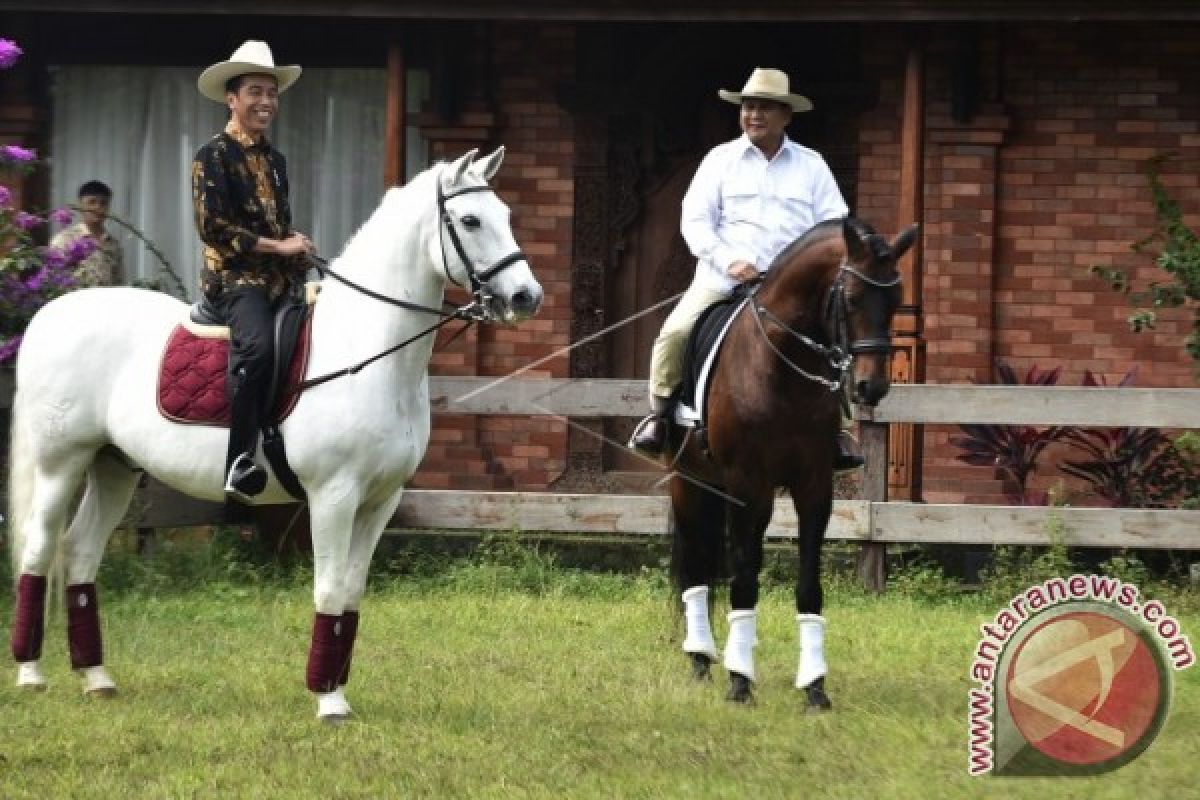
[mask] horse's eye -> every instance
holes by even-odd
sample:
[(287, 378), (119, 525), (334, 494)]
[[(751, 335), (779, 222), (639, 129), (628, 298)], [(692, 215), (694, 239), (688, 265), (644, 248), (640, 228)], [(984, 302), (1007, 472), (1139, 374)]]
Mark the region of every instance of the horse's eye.
[(480, 227), (481, 223), (478, 217), (474, 215), (465, 215), (461, 221), (466, 228), (474, 230)]

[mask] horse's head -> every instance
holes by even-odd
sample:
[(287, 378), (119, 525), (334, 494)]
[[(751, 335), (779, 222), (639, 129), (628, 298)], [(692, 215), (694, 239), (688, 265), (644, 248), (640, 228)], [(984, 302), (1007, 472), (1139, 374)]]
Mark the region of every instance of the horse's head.
[(472, 150), (457, 160), (443, 166), (438, 176), (439, 232), (431, 243), (434, 260), (442, 263), (450, 282), (469, 288), (489, 318), (512, 322), (532, 316), (540, 307), (544, 291), (533, 275), (526, 257), (519, 249), (512, 232), (509, 208), (488, 185), (503, 160), (505, 148), (501, 147), (485, 158), (475, 161), (477, 150)]
[(843, 223), (846, 257), (833, 284), (827, 311), (837, 338), (841, 339), (853, 357), (852, 386), (855, 401), (872, 407), (887, 394), (890, 383), (888, 363), (891, 348), (891, 324), (902, 297), (901, 277), (896, 267), (897, 260), (907, 252), (916, 240), (920, 226), (913, 225), (901, 233), (891, 242), (857, 219), (848, 216)]

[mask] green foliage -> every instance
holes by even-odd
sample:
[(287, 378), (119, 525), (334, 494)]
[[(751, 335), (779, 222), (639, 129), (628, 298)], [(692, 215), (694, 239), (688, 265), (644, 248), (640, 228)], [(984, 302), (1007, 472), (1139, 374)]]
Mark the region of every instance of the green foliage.
[(1192, 329), (1185, 342), (1185, 349), (1193, 360), (1200, 362), (1200, 237), (1185, 224), (1180, 206), (1168, 193), (1160, 177), (1162, 157), (1149, 160), (1146, 171), (1154, 202), (1157, 224), (1155, 230), (1148, 236), (1132, 245), (1134, 252), (1154, 254), (1156, 265), (1170, 277), (1166, 282), (1151, 282), (1146, 289), (1135, 291), (1129, 275), (1122, 269), (1100, 265), (1091, 266), (1091, 272), (1108, 282), (1111, 288), (1128, 296), (1131, 304), (1139, 308), (1127, 318), (1132, 331), (1138, 332), (1155, 328), (1158, 311), (1165, 308), (1189, 308), (1192, 315)]
[(1044, 547), (1010, 546), (1002, 545), (994, 547), (992, 564), (981, 571), (981, 594), (993, 603), (1004, 603), (1021, 591), (1051, 578), (1069, 576), (1076, 570), (1066, 543), (1067, 531), (1061, 517), (1051, 516), (1045, 525), (1049, 545)]

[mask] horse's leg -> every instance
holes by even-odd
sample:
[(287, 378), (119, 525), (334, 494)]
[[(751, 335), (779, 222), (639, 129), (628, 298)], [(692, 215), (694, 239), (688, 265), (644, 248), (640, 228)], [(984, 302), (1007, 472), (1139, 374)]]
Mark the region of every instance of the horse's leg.
[(754, 497), (744, 492), (739, 496), (745, 501), (743, 505), (729, 503), (729, 528), (732, 574), (730, 586), (731, 610), (729, 614), (729, 629), (724, 664), (730, 675), (730, 690), (727, 698), (735, 702), (747, 703), (753, 701), (752, 686), (755, 680), (753, 649), (756, 644), (756, 609), (759, 593), (759, 578), (763, 557), (763, 536), (773, 510), (773, 495), (769, 492), (763, 497)]
[[(37, 690), (45, 688), (46, 682), (39, 665), (44, 634), (44, 617), (48, 573), (54, 565), (57, 546), (82, 475), (87, 466), (92, 454), (78, 451), (61, 455), (50, 463), (40, 462), (26, 465), (32, 469), (32, 488), (22, 529), (23, 543), (19, 555), (15, 618), (11, 636), (11, 651), (18, 664), (17, 683), (19, 687)], [(13, 464), (12, 469), (21, 469), (23, 465)], [(22, 523), (15, 519), (10, 524), (17, 525)]]
[(795, 687), (805, 691), (810, 712), (831, 709), (831, 703), (826, 693), (824, 681), (827, 670), (824, 648), (825, 619), (821, 616), (823, 597), (820, 579), (820, 564), (821, 550), (832, 508), (832, 481), (820, 487), (798, 486), (792, 488), (793, 501), (797, 515), (800, 566), (796, 587), (796, 604), (800, 651)]
[(682, 648), (692, 661), (693, 677), (699, 679), (711, 678), (711, 663), (720, 656), (711, 628), (708, 603), (710, 586), (717, 581), (725, 520), (725, 502), (719, 495), (676, 476), (672, 480), (670, 486), (672, 505), (672, 552), (673, 570), (685, 608), (686, 635)]
[(338, 681), (338, 686), (345, 686), (348, 681), (356, 636), (358, 629), (361, 601), (365, 591), (371, 560), (387, 522), (394, 513), (399, 503), (401, 492), (397, 493), (382, 503), (364, 506), (355, 518), (345, 581), (346, 598), (342, 618), (340, 662), (341, 666)]
[(63, 542), (66, 575), (67, 634), (72, 668), (82, 676), (84, 693), (100, 696), (113, 695), (117, 688), (103, 665), (102, 639), (95, 578), (111, 533), (126, 512), (137, 484), (138, 473), (111, 456), (99, 455), (87, 471), (84, 496)]
[(342, 657), (345, 628), (342, 619), (346, 601), (345, 580), (353, 528), (359, 500), (358, 494), (353, 488), (340, 484), (323, 487), (320, 492), (310, 492), (310, 508), (314, 562), (314, 593), (315, 613), (306, 671), (306, 687), (318, 697), (317, 717), (324, 721), (336, 724), (350, 718), (351, 709), (339, 684), (343, 661)]

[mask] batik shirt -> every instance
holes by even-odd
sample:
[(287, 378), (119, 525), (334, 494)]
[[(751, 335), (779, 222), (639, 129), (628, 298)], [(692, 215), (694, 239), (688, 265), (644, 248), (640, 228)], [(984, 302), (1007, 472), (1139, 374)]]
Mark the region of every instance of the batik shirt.
[(210, 300), (232, 287), (261, 286), (275, 299), (295, 282), (302, 282), (307, 266), (306, 256), (284, 256), (253, 252), (260, 236), (282, 240), (292, 233), (286, 165), (283, 155), (264, 138), (257, 142), (231, 122), (223, 132), (215, 136), (197, 152), (192, 165), (192, 195), (197, 228), (204, 245), (204, 266), (201, 276), (201, 289)]
[[(78, 284), (82, 287), (121, 285), (125, 281), (122, 249), (115, 237), (104, 230), (95, 250), (75, 267), (73, 273)], [(94, 238), (84, 222), (78, 222), (57, 233), (51, 241), (52, 247), (65, 251), (76, 241), (85, 238)]]

